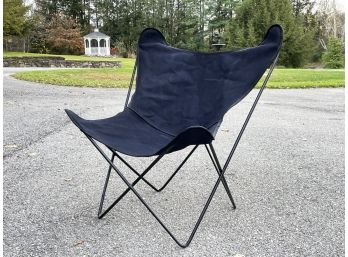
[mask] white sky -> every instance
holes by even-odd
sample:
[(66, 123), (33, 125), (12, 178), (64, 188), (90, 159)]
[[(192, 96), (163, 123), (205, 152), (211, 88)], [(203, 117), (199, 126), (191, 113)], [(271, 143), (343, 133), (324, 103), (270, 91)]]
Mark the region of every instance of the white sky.
[[(345, 1), (347, 0), (335, 0), (336, 2), (336, 8), (341, 11), (344, 12), (345, 12)], [(30, 5), (28, 4), (33, 4), (34, 0), (24, 0), (25, 4)], [(319, 2), (321, 0), (315, 0), (315, 2)], [(334, 0), (330, 0), (332, 1)]]
[(338, 10), (345, 12), (345, 0), (336, 0), (336, 6)]

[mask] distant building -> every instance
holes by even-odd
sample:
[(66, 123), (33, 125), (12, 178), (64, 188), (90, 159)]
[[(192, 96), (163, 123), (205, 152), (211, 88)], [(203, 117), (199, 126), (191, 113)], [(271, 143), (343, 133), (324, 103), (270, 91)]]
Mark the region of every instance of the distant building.
[(96, 28), (93, 32), (89, 34), (84, 36), (85, 55), (94, 56), (110, 56), (110, 36), (104, 34), (100, 32), (98, 28)]

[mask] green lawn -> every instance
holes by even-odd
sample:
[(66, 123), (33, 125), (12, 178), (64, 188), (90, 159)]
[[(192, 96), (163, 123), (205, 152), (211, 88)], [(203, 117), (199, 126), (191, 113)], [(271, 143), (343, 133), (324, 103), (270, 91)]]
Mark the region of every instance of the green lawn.
[(128, 67), (133, 66), (134, 62), (134, 60), (130, 58), (125, 58), (105, 57), (86, 56), (82, 55), (61, 55), (43, 54), (33, 53), (13, 52), (4, 52), (4, 57), (24, 57), (22, 56), (31, 57), (43, 57), (41, 56), (53, 57), (57, 56), (66, 58), (65, 59), (65, 60), (86, 61), (121, 61), (124, 66)]
[(56, 56), (63, 57), (67, 60), (79, 60), (83, 61), (87, 60), (94, 61), (115, 61), (119, 58), (107, 57), (97, 57), (93, 56), (75, 55), (65, 55), (45, 54), (33, 53), (15, 52), (4, 52), (4, 57), (44, 57), (54, 57)]
[[(15, 78), (25, 80), (56, 85), (86, 87), (128, 87), (134, 62), (134, 59), (130, 59), (118, 58), (122, 63), (122, 68), (78, 69), (65, 69), (57, 70), (20, 72), (13, 75)], [(304, 88), (327, 87), (344, 87), (344, 70), (314, 69), (275, 69), (267, 85), (268, 88)], [(261, 82), (257, 85), (260, 86)]]
[(62, 55), (40, 54), (34, 53), (12, 52), (5, 52), (3, 57), (17, 57), (28, 56), (33, 57), (52, 56), (58, 56), (63, 57), (67, 60), (90, 61), (121, 61), (121, 68), (106, 68), (90, 69), (86, 68), (82, 69), (67, 69), (43, 71), (38, 71), (20, 72), (13, 75), (14, 78), (35, 82), (66, 86), (89, 87), (128, 87), (135, 60), (131, 58), (98, 57), (71, 55)]
[[(267, 85), (268, 88), (306, 88), (329, 87), (345, 87), (345, 79), (344, 70), (322, 69), (275, 69)], [(261, 84), (261, 82), (258, 82), (258, 88)]]
[(40, 70), (40, 71), (19, 72), (13, 75), (15, 78), (24, 80), (37, 82), (50, 84), (67, 86), (88, 87), (117, 87), (121, 88), (124, 87), (128, 87), (129, 83), (131, 77), (132, 67), (127, 67), (123, 66), (120, 68), (95, 68), (73, 69), (65, 69), (44, 71)]

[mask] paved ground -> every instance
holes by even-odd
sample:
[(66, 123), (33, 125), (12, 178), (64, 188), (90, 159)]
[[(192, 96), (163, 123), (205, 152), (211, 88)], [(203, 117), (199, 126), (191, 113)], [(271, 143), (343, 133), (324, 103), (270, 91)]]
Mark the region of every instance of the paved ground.
[[(344, 256), (344, 89), (266, 90), (242, 139), (227, 174), (237, 205), (237, 210), (232, 211), (225, 192), (220, 187), (190, 247), (183, 250), (176, 245), (132, 194), (124, 198), (117, 207), (101, 220), (96, 219), (98, 204), (107, 166), (87, 140), (68, 120), (63, 109), (70, 108), (88, 118), (102, 118), (121, 111), (126, 90), (73, 88), (51, 86), (19, 81), (7, 76), (13, 70), (5, 69), (4, 92), (4, 256), (234, 256), (238, 254), (246, 256)], [(156, 194), (140, 182), (138, 188), (179, 238), (186, 239), (217, 177), (202, 147), (185, 166), (164, 192)], [(215, 142), (219, 157), (225, 159), (238, 129), (255, 92), (226, 116)], [(181, 153), (173, 153), (146, 177), (158, 185), (164, 181), (182, 158)], [(112, 176), (108, 200), (125, 188), (117, 176)], [(150, 160), (125, 157), (141, 170)]]

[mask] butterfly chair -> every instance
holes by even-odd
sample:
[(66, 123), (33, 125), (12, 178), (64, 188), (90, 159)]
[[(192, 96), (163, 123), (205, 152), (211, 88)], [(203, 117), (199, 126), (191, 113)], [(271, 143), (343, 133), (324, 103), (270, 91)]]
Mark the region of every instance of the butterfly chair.
[[(106, 160), (109, 166), (99, 208), (98, 218), (105, 216), (129, 191), (133, 192), (177, 244), (183, 248), (188, 246), (194, 236), (221, 181), (234, 209), (236, 208), (230, 189), (224, 175), (244, 131), (276, 63), (282, 43), (282, 28), (278, 25), (274, 25), (269, 28), (263, 41), (258, 46), (235, 51), (208, 53), (196, 52), (175, 48), (167, 44), (164, 37), (158, 30), (151, 28), (145, 29), (140, 35), (138, 43), (137, 57), (123, 111), (110, 118), (95, 120), (85, 120), (69, 110), (65, 111), (75, 125), (81, 130)], [(199, 145), (204, 146), (218, 174), (217, 180), (198, 219), (187, 241), (182, 243), (177, 239), (145, 201), (134, 187), (141, 180), (157, 192), (162, 191), (182, 167)], [(269, 70), (224, 165), (220, 164), (212, 143), (225, 114), (229, 109), (240, 101), (252, 90), (268, 68)], [(144, 177), (164, 155), (183, 149), (193, 145), (192, 149), (162, 187), (157, 188)], [(103, 202), (112, 169), (116, 172), (128, 187), (103, 213)], [(157, 156), (154, 160), (143, 172), (139, 172), (121, 157), (119, 153), (137, 157), (144, 157)], [(132, 183), (121, 172), (114, 163), (115, 156), (138, 176)], [(110, 159), (97, 142), (104, 144), (113, 153)], [(131, 90), (136, 73), (136, 89), (130, 101)]]

